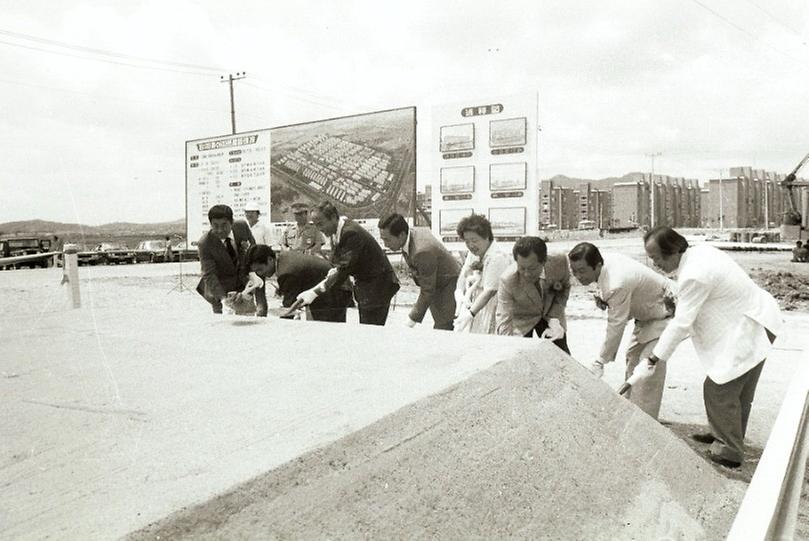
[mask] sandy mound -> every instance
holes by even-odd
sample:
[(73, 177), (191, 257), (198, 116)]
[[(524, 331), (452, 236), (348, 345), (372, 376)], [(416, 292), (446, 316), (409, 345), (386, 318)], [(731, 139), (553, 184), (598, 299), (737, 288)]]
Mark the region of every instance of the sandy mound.
[(483, 371), (439, 394), (425, 398), (323, 448), (311, 452), (206, 503), (176, 513), (158, 523), (131, 535), (131, 539), (200, 538), (476, 538), (655, 539), (723, 539), (741, 500), (743, 485), (724, 478), (673, 434), (634, 407), (548, 344), (539, 361), (524, 354)]

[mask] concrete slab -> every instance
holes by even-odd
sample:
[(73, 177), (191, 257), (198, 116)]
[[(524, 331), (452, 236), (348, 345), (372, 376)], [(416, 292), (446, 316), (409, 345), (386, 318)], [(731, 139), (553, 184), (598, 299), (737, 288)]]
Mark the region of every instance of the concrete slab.
[(539, 357), (541, 353), (537, 341), (452, 334), (423, 329), (381, 328), (271, 319), (225, 319), (208, 314), (196, 296), (162, 295), (116, 307), (114, 290), (105, 291), (103, 282), (95, 282), (95, 303), (78, 310), (3, 315), (3, 353), (0, 383), (0, 461), (0, 537), (19, 539), (61, 538), (93, 539), (118, 537), (183, 507), (203, 501), (311, 450), (351, 433), (408, 404), (435, 393), (520, 352)]
[(407, 539), (416, 538), (497, 539), (511, 537), (534, 539), (718, 539), (726, 536), (744, 487), (721, 476), (673, 434), (584, 372), (554, 347), (544, 342), (537, 351), (523, 351), (457, 385), (402, 409), (361, 430), (288, 463), (198, 507), (185, 510), (128, 537), (132, 539), (223, 539), (246, 538), (279, 539)]

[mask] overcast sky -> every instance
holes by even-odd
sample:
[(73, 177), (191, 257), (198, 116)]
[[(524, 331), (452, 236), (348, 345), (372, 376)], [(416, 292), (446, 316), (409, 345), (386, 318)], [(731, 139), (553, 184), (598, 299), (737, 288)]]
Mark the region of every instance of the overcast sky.
[[(184, 141), (230, 132), (228, 89), (218, 81), (223, 74), (247, 71), (247, 78), (236, 83), (237, 128), (241, 131), (396, 107), (417, 105), (422, 142), (429, 133), (429, 108), (434, 104), (526, 91), (539, 91), (541, 133), (539, 147), (540, 178), (559, 174), (596, 178), (650, 169), (649, 153), (661, 152), (654, 166), (659, 173), (703, 179), (717, 176), (719, 168), (745, 164), (786, 174), (809, 150), (809, 3), (801, 0), (503, 1), (253, 1), (89, 1), (0, 0), (0, 146), (0, 222), (35, 218), (92, 224), (120, 221), (153, 222), (184, 217)], [(430, 182), (427, 162), (420, 160), (418, 185)]]

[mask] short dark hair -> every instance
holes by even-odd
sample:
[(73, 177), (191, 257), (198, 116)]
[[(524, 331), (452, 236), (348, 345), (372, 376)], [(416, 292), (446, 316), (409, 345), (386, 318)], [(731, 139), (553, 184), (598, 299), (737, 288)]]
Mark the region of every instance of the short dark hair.
[(461, 219), (457, 226), (456, 231), (459, 237), (463, 240), (465, 232), (474, 232), (483, 238), (487, 238), (490, 242), (494, 240), (491, 224), (482, 214), (472, 214)]
[(210, 223), (215, 219), (219, 219), (226, 218), (229, 222), (233, 223), (233, 212), (231, 208), (227, 205), (219, 204), (211, 207), (208, 212), (208, 219)]
[(539, 237), (533, 236), (523, 236), (516, 241), (512, 250), (513, 256), (516, 261), (518, 255), (522, 257), (529, 257), (532, 253), (536, 255), (539, 262), (544, 263), (547, 258), (547, 247), (545, 241)]
[(651, 240), (654, 240), (661, 252), (662, 256), (670, 256), (679, 253), (684, 253), (689, 246), (687, 240), (673, 229), (667, 226), (657, 226), (644, 234), (644, 246)]
[(591, 268), (595, 268), (599, 264), (603, 265), (604, 261), (599, 249), (591, 243), (587, 242), (581, 242), (573, 247), (568, 254), (569, 261), (579, 261), (583, 259)]
[(796, 242), (796, 246), (799, 247), (801, 247), (803, 243), (801, 243), (803, 242), (799, 240)]
[(325, 217), (329, 219), (339, 219), (339, 212), (332, 202), (325, 200), (317, 204), (315, 207), (316, 210)]
[(400, 213), (393, 213), (379, 221), (378, 227), (380, 230), (384, 229), (388, 231), (393, 235), (397, 236), (403, 233), (407, 233), (409, 230), (409, 226), (405, 218)]
[(256, 244), (249, 247), (246, 254), (247, 264), (249, 266), (255, 263), (265, 263), (270, 258), (275, 259), (276, 255), (273, 249), (269, 246), (261, 244)]

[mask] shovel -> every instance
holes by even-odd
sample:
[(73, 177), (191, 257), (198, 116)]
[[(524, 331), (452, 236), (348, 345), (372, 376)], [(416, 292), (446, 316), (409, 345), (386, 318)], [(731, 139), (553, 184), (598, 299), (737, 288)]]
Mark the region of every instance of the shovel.
[(278, 317), (285, 318), (286, 318), (290, 316), (296, 312), (302, 305), (303, 307), (303, 301), (302, 299), (298, 299), (291, 305), (287, 311), (280, 316)]

